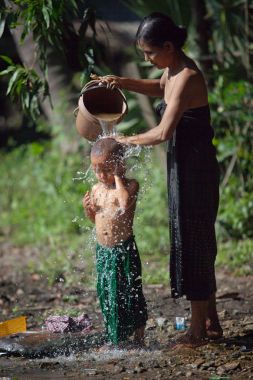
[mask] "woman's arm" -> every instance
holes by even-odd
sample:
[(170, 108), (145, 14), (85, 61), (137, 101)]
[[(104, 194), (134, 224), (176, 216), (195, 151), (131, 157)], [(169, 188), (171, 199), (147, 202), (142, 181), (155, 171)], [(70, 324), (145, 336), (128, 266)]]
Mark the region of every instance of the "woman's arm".
[(142, 145), (155, 145), (159, 144), (168, 140), (172, 137), (174, 131), (181, 117), (183, 112), (179, 103), (174, 105), (170, 104), (166, 109), (161, 121), (160, 124), (155, 127), (144, 133), (131, 136), (116, 136), (115, 139), (119, 142), (123, 144)]
[(173, 96), (171, 96), (164, 113), (160, 123), (155, 127), (144, 133), (132, 136), (117, 136), (115, 139), (121, 143), (137, 145), (154, 145), (159, 144), (171, 138), (176, 127), (182, 116), (184, 112), (189, 106), (189, 100), (192, 95), (192, 90), (194, 78), (189, 76), (182, 79), (177, 84), (174, 89)]
[(147, 96), (162, 97), (164, 96), (164, 86), (163, 82), (159, 79), (136, 79), (132, 78), (120, 77), (112, 75), (108, 75), (103, 77), (93, 76), (95, 78), (101, 81), (101, 83), (105, 84), (109, 87), (112, 88), (116, 87), (130, 91), (147, 95)]
[(157, 126), (144, 133), (131, 136), (116, 136), (115, 139), (119, 142), (124, 144), (143, 145), (156, 145), (166, 141), (171, 138), (176, 127), (181, 118), (183, 113), (186, 108), (184, 101), (177, 98), (174, 98), (167, 106), (161, 121)]
[(119, 81), (120, 85), (121, 88), (130, 91), (143, 94), (148, 96), (159, 97), (163, 97), (164, 93), (164, 91), (161, 87), (160, 83), (160, 79), (137, 79), (131, 78), (119, 77)]

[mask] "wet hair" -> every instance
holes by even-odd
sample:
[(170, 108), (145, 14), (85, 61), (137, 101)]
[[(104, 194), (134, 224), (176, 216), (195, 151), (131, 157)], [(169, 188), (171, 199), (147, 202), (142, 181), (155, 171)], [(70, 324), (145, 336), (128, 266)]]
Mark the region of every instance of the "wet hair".
[(105, 138), (103, 137), (96, 141), (92, 147), (91, 152), (91, 156), (103, 156), (107, 158), (117, 159), (118, 158), (123, 159), (125, 151), (124, 146), (115, 140), (116, 139), (110, 138)]
[(181, 26), (177, 26), (172, 19), (168, 16), (162, 13), (158, 12), (154, 12), (149, 15), (143, 18), (139, 26), (136, 35), (135, 40), (136, 46), (141, 39), (152, 46), (162, 47), (166, 41), (170, 41), (176, 49), (181, 49), (185, 42), (187, 37), (187, 33), (186, 28)]

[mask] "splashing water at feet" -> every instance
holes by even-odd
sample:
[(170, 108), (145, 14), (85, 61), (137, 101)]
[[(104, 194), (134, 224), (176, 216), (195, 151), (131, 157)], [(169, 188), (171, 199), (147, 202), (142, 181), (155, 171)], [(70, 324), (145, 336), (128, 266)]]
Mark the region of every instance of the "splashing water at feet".
[[(142, 198), (151, 187), (150, 180), (151, 148), (129, 145), (131, 146), (126, 146), (124, 157), (127, 163), (127, 170), (130, 178), (137, 178), (141, 183), (139, 200), (138, 202), (142, 203)], [(96, 229), (91, 227), (87, 227), (86, 222), (83, 221), (79, 226), (81, 230), (89, 232), (86, 234), (84, 251), (91, 255), (92, 255), (92, 261), (96, 262), (95, 255), (95, 248), (97, 240), (96, 237)], [(86, 171), (77, 171), (77, 176), (72, 180), (81, 181), (86, 189), (93, 185), (97, 182), (95, 173), (91, 169), (90, 165)], [(98, 137), (98, 140), (102, 138), (107, 138), (113, 135), (117, 135), (116, 128), (115, 129), (116, 123), (112, 127), (111, 121), (104, 120), (100, 120), (100, 124), (104, 135)], [(113, 217), (112, 213), (115, 212), (115, 218), (117, 218), (117, 214), (120, 215), (120, 210), (112, 210), (108, 206), (108, 220), (111, 220)], [(114, 350), (110, 349), (108, 355), (112, 355), (112, 350), (114, 355), (122, 355), (122, 348), (115, 348)], [(75, 217), (72, 222), (81, 222), (80, 218)], [(84, 261), (82, 252), (80, 255), (80, 262)], [(106, 210), (103, 210), (104, 217), (107, 219), (107, 215)], [(105, 353), (97, 353), (95, 354), (104, 356)], [(95, 278), (95, 269), (93, 274)]]

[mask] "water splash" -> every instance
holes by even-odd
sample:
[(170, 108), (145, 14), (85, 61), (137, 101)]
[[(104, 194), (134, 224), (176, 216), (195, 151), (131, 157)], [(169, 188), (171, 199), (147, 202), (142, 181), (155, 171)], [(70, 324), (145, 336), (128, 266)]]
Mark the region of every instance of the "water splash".
[(108, 121), (100, 119), (99, 118), (99, 122), (103, 132), (101, 137), (107, 137), (113, 135), (114, 137), (117, 133), (116, 132), (116, 128), (115, 128), (117, 123), (115, 122), (117, 121)]
[[(127, 170), (126, 175), (127, 178), (136, 178), (140, 184), (140, 189), (137, 204), (137, 215), (142, 212), (141, 206), (143, 198), (152, 185), (150, 181), (151, 175), (151, 170), (150, 166), (151, 160), (151, 149), (153, 148), (130, 145), (125, 150), (124, 158), (126, 161)], [(96, 229), (92, 227), (87, 227), (87, 220), (85, 217), (81, 219), (77, 217), (73, 218), (73, 222), (77, 223), (82, 227), (79, 229), (85, 231), (85, 238), (82, 250), (78, 256), (81, 263), (86, 261), (88, 255), (95, 264), (95, 247), (97, 242), (96, 235)], [(97, 180), (95, 175), (90, 165), (87, 170), (81, 170), (77, 171), (76, 175), (72, 180), (76, 182), (80, 181), (85, 185), (93, 185)], [(116, 127), (116, 123), (113, 125), (106, 121), (101, 120), (100, 124), (103, 132), (99, 139), (117, 135)], [(99, 357), (103, 360), (107, 356), (114, 357), (126, 355), (124, 350), (110, 350), (109, 352), (101, 354), (95, 353), (94, 356), (98, 361)], [(92, 269), (92, 277), (95, 283), (96, 273), (94, 264), (94, 272)], [(108, 208), (108, 217), (112, 218), (112, 210)], [(105, 219), (107, 214), (104, 211)]]
[(77, 171), (77, 176), (72, 178), (72, 181), (78, 181), (80, 180), (85, 181), (86, 179), (90, 180), (89, 179), (91, 172), (91, 168), (92, 168), (90, 164), (88, 168), (86, 171)]
[(105, 136), (116, 135), (116, 130), (115, 128), (118, 123), (118, 122), (122, 115), (121, 113), (97, 113), (99, 114), (94, 114), (94, 117), (98, 120), (102, 130), (102, 136)]
[(131, 145), (129, 146), (128, 146), (125, 152), (124, 157), (126, 159), (130, 157), (140, 157), (140, 155), (142, 151), (142, 147), (139, 145)]

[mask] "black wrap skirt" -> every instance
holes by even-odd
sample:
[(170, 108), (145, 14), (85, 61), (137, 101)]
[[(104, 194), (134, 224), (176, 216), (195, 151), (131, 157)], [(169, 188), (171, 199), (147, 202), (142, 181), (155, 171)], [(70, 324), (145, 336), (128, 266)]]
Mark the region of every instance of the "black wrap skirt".
[[(185, 112), (174, 133), (173, 137), (168, 143), (167, 164), (168, 198), (170, 237), (170, 276), (172, 297), (176, 298), (184, 296), (189, 300), (207, 300), (216, 290), (215, 270), (214, 268), (217, 251), (215, 225), (219, 202), (219, 168), (214, 147), (212, 143), (213, 130), (210, 124), (210, 117), (209, 106), (189, 110)], [(164, 102), (160, 112), (162, 115), (166, 106)]]

